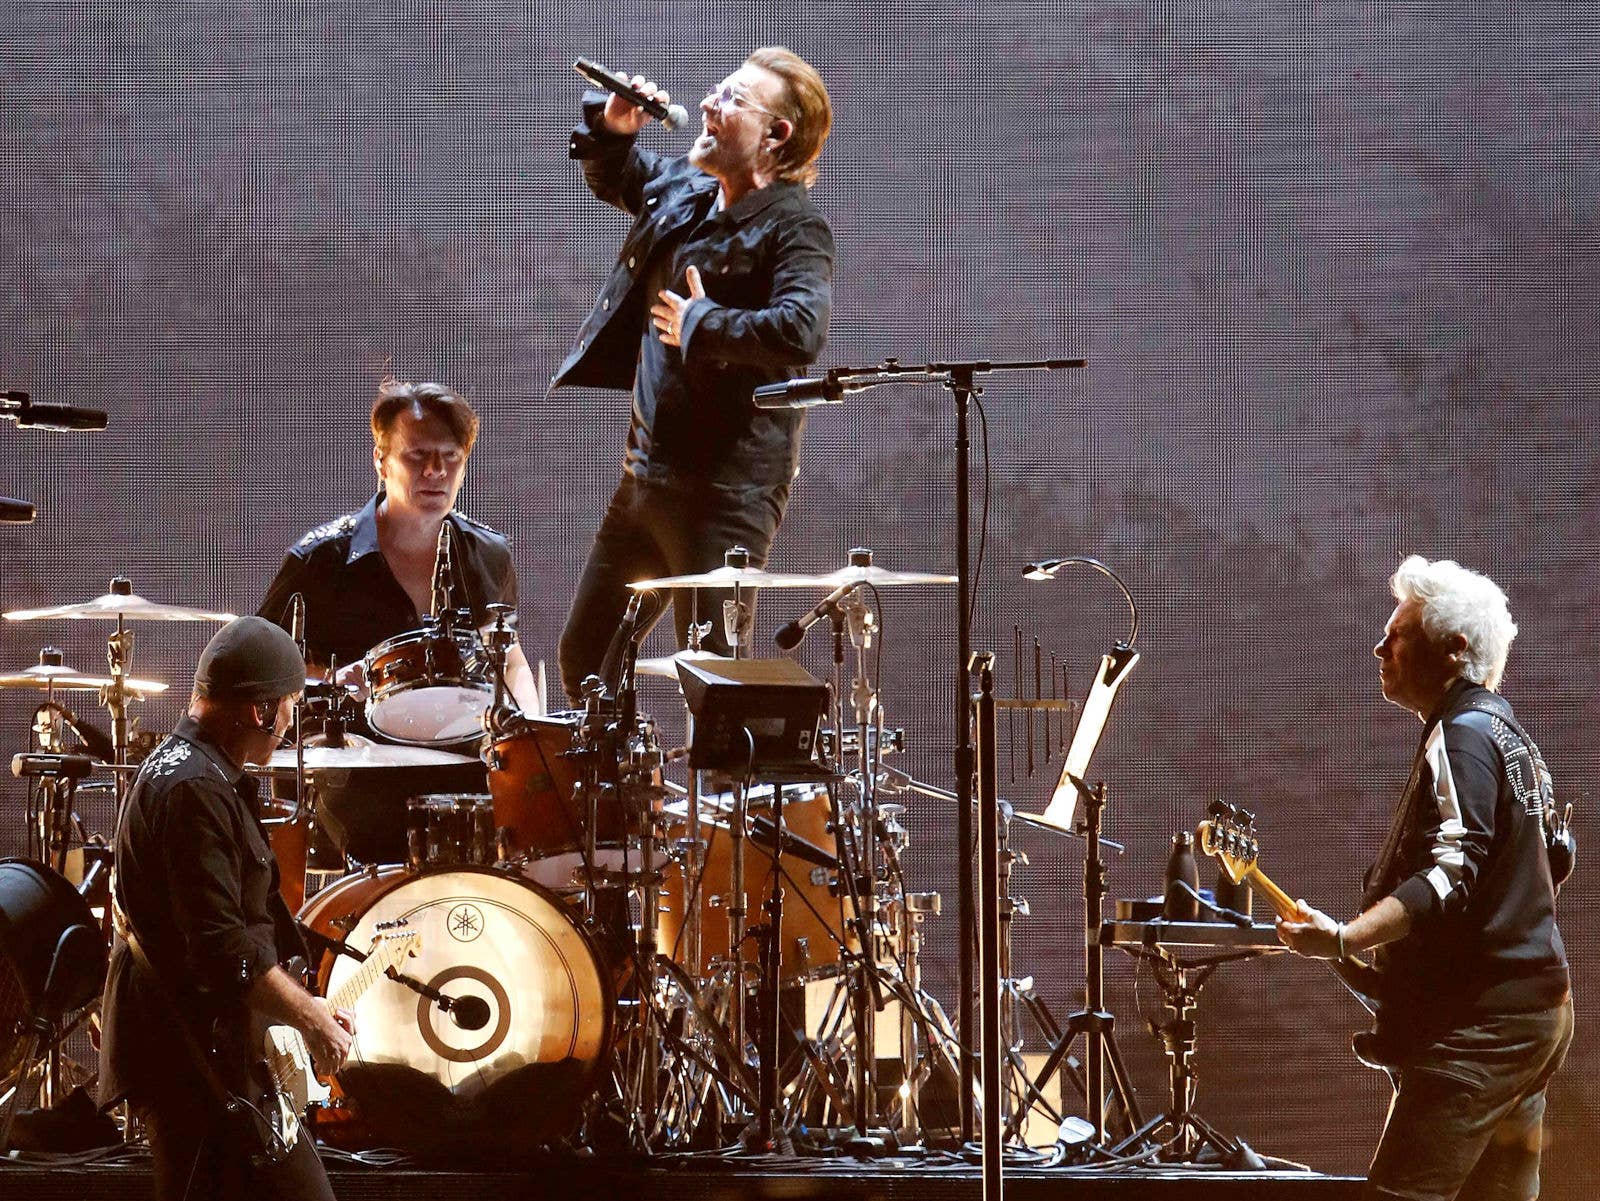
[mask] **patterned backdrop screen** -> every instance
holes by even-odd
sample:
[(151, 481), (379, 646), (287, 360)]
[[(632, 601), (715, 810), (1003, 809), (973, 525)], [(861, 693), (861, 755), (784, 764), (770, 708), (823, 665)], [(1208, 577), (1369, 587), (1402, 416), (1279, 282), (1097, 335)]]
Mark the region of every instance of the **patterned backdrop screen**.
[[(472, 397), (484, 420), (461, 506), (513, 538), (529, 657), (548, 659), (623, 451), (625, 396), (545, 388), (617, 251), (627, 219), (590, 198), (565, 150), (581, 87), (569, 64), (579, 54), (655, 76), (690, 104), (758, 44), (787, 43), (821, 68), (837, 114), (815, 195), (839, 242), (832, 334), (822, 365), (1086, 356), (1084, 371), (990, 376), (973, 417), (974, 545), (982, 549), (973, 645), (997, 652), (1001, 691), (1031, 686), (1034, 639), (1076, 695), (1128, 619), (1120, 594), (1093, 572), (1029, 584), (1020, 566), (1039, 555), (1092, 554), (1119, 571), (1141, 607), (1140, 651), (1093, 768), (1107, 783), (1113, 897), (1158, 892), (1169, 840), (1220, 795), (1255, 810), (1273, 874), (1294, 893), (1347, 917), (1409, 764), (1419, 726), (1379, 698), (1370, 650), (1390, 611), (1385, 578), (1406, 552), (1461, 559), (1505, 585), (1521, 628), (1504, 686), (1591, 830), (1599, 490), (1594, 447), (1598, 28), (1581, 6), (1286, 4), (1122, 5), (1066, 0), (547, 3), (11, 2), (0, 14), (0, 386), (111, 412), (105, 433), (50, 434), (0, 427), (0, 492), (36, 503), (36, 523), (2, 529), (5, 609), (91, 598), (119, 573), (154, 600), (249, 612), (298, 535), (365, 502), (374, 485), (365, 413), (384, 374), (446, 381)], [(1388, 1093), (1346, 1050), (1361, 1013), (1317, 965), (1277, 956), (1219, 968), (1201, 998), (1198, 1112), (1263, 1151), (1342, 1173), (1362, 1170), (1381, 1126)], [(923, 384), (865, 392), (810, 416), (799, 480), (772, 561), (782, 571), (831, 571), (858, 545), (894, 569), (954, 569), (955, 416), (950, 394)], [(881, 689), (888, 721), (907, 733), (897, 767), (935, 788), (952, 788), (955, 591), (884, 590)], [(1082, 1000), (1081, 844), (1021, 829), (1013, 965), (1058, 1019)], [(1576, 1198), (1596, 1170), (1595, 919), (1600, 890), (1582, 867), (1560, 903), (1580, 1006), (1578, 1041), (1551, 1098), (1547, 1195)], [(929, 929), (929, 989), (954, 1011), (957, 857), (951, 804), (906, 792), (909, 884), (945, 898)], [(1165, 1109), (1162, 1052), (1143, 1024), (1161, 999), (1150, 971), (1113, 955), (1107, 988), (1145, 1111)], [(142, 729), (172, 727), (207, 627), (138, 626), (134, 667), (174, 687), (136, 710)], [(104, 663), (104, 624), (2, 623), (0, 670), (25, 668), (48, 643), (85, 671)], [(1061, 758), (1016, 721), (1001, 721), (1001, 792), (1022, 809), (1043, 807)], [(0, 739), (24, 747), (34, 697), (0, 694)], [(761, 601), (759, 639), (815, 599), (771, 593)], [(1, 836), (21, 847), (25, 794), (7, 776)], [(644, 700), (668, 731), (682, 726), (675, 691), (653, 683)], [(829, 639), (816, 632), (799, 655), (815, 671), (830, 671)], [(105, 792), (85, 792), (86, 825), (110, 832)], [(649, 128), (646, 144), (681, 150), (688, 137)]]

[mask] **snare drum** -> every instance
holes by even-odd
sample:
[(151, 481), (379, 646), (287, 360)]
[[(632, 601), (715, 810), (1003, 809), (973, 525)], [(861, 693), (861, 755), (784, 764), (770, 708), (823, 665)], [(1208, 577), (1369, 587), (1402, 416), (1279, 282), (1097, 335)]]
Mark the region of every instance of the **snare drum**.
[(387, 739), (409, 745), (444, 747), (474, 738), (482, 733), (482, 715), (494, 699), (487, 660), (477, 631), (459, 626), (448, 633), (433, 621), (428, 626), (379, 643), (363, 660), (369, 691), (365, 712), (370, 728)]
[[(337, 1082), (359, 1121), (346, 1124), (346, 1141), (435, 1152), (498, 1157), (571, 1133), (599, 1080), (611, 1040), (614, 1003), (611, 978), (574, 910), (535, 884), (493, 869), (465, 866), (419, 872), (395, 865), (349, 877), (314, 897), (299, 916), (308, 927), (334, 942), (365, 950), (383, 923), (399, 921), (421, 936), (416, 954), (399, 968), (406, 977), (452, 1001), (449, 1013), (428, 996), (394, 979), (377, 979), (354, 1004), (358, 1036)], [(363, 969), (358, 959), (329, 952), (318, 966), (323, 993), (328, 996)]]
[[(585, 886), (584, 848), (589, 805), (586, 793), (580, 788), (581, 756), (586, 753), (581, 743), (582, 712), (561, 712), (542, 717), (524, 717), (492, 743), (485, 754), (497, 828), (506, 834), (505, 855), (521, 861), (524, 876), (559, 892)], [(635, 875), (645, 868), (638, 838), (656, 805), (649, 796), (651, 779), (659, 779), (659, 769), (625, 763), (604, 765), (606, 774), (645, 775), (642, 788), (625, 784), (603, 790), (595, 803), (594, 868), (601, 880), (615, 882)], [(654, 724), (643, 718), (621, 752), (624, 757), (646, 759), (655, 748)], [(658, 869), (666, 864), (665, 854), (657, 854), (651, 867)]]

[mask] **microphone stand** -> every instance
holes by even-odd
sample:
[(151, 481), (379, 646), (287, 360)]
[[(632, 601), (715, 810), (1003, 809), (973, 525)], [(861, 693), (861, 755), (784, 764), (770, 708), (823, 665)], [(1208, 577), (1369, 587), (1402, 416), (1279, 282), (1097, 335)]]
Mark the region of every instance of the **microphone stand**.
[(1085, 367), (1083, 358), (1022, 361), (988, 361), (938, 362), (912, 367), (889, 357), (880, 365), (830, 369), (821, 379), (801, 379), (755, 388), (752, 401), (761, 408), (805, 408), (827, 403), (841, 403), (846, 393), (886, 384), (907, 383), (939, 383), (955, 398), (955, 530), (957, 561), (957, 643), (954, 697), (955, 744), (954, 761), (957, 807), (958, 927), (960, 931), (958, 1034), (960, 1049), (960, 1141), (972, 1142), (974, 1130), (976, 965), (974, 944), (977, 919), (973, 880), (974, 848), (973, 809), (975, 752), (972, 733), (970, 686), (972, 587), (970, 556), (969, 404), (981, 392), (977, 377), (998, 372), (1051, 371)]

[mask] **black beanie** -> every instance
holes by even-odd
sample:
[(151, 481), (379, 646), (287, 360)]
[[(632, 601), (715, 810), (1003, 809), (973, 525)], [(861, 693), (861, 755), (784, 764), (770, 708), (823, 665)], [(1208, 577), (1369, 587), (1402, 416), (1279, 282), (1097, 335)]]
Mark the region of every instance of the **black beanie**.
[(274, 700), (300, 692), (306, 685), (306, 665), (296, 644), (282, 628), (257, 616), (243, 616), (229, 622), (210, 641), (201, 656), (195, 673), (194, 690), (200, 696), (214, 699), (260, 701)]

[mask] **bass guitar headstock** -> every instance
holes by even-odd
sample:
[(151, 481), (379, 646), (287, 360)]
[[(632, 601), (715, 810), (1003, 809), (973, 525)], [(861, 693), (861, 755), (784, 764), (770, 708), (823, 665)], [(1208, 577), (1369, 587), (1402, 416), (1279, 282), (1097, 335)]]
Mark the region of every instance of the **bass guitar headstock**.
[(1236, 884), (1244, 883), (1256, 865), (1259, 854), (1259, 844), (1254, 827), (1254, 815), (1247, 810), (1220, 799), (1213, 802), (1208, 811), (1209, 817), (1197, 826), (1197, 842), (1203, 852), (1218, 859), (1229, 878)]

